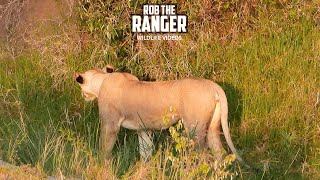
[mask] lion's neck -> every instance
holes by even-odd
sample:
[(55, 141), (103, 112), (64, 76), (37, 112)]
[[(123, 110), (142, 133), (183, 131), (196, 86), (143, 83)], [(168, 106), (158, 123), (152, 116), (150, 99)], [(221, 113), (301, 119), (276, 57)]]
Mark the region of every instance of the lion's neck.
[(97, 98), (100, 92), (100, 89), (103, 82), (106, 77), (106, 74), (99, 74), (93, 77), (94, 81), (92, 81), (93, 93), (94, 93)]

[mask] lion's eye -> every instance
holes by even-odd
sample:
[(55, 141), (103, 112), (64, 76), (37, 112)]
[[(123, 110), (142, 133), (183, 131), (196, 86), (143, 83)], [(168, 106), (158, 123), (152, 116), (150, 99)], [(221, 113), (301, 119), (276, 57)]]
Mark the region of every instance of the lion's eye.
[(84, 81), (82, 76), (80, 74), (76, 79), (76, 80), (78, 83), (83, 84), (83, 80)]

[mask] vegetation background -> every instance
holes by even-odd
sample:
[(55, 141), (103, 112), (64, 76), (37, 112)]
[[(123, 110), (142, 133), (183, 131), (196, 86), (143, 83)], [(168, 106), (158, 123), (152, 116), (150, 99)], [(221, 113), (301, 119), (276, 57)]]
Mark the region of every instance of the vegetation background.
[[(188, 1), (132, 1), (128, 0), (112, 1), (44, 1), (55, 6), (43, 11), (55, 14), (62, 12), (58, 19), (45, 17), (40, 21), (35, 21), (40, 15), (26, 17), (24, 13), (31, 9), (42, 10), (33, 4), (34, 0), (8, 0), (0, 3), (1, 22), (7, 33), (0, 46), (0, 158), (18, 166), (23, 165), (20, 170), (0, 167), (0, 173), (6, 177), (28, 177), (36, 179), (51, 175), (62, 177), (69, 176), (96, 179), (137, 178), (135, 179), (165, 178), (180, 179), (205, 178), (274, 179), (318, 179), (320, 175), (320, 114), (319, 105), (320, 79), (320, 2), (303, 0), (210, 0)], [(122, 129), (114, 151), (114, 161), (104, 163), (99, 161), (98, 148), (99, 125), (97, 106), (94, 102), (90, 103), (84, 102), (80, 90), (73, 78), (75, 71), (82, 72), (93, 67), (103, 68), (106, 64), (112, 64), (120, 71), (130, 72), (143, 80), (164, 80), (188, 77), (199, 77), (213, 80), (222, 85), (227, 94), (230, 109), (229, 118), (233, 141), (245, 160), (259, 171), (250, 171), (234, 161), (233, 156), (228, 156), (217, 170), (213, 171), (210, 152), (192, 152), (192, 145), (180, 126), (169, 131), (159, 132), (155, 135), (156, 148), (154, 158), (148, 163), (139, 162), (136, 132)], [(188, 33), (182, 35), (183, 41), (136, 41), (136, 35), (130, 32), (130, 14), (141, 13), (141, 6), (145, 3), (177, 3), (179, 13), (186, 13), (188, 17)], [(177, 151), (177, 143), (184, 142), (181, 149)]]

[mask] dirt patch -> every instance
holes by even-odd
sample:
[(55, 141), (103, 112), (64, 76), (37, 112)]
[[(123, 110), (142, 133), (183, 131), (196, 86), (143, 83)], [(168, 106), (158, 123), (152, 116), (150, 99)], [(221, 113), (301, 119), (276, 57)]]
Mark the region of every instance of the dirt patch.
[(51, 26), (54, 23), (60, 24), (68, 18), (71, 17), (75, 4), (74, 0), (9, 0), (2, 0), (0, 3), (0, 41), (11, 44), (11, 47), (17, 49), (17, 47), (25, 47), (25, 40), (30, 36), (30, 32), (37, 31), (38, 35), (42, 33), (46, 35), (46, 32), (40, 32), (43, 27), (47, 27), (50, 23)]

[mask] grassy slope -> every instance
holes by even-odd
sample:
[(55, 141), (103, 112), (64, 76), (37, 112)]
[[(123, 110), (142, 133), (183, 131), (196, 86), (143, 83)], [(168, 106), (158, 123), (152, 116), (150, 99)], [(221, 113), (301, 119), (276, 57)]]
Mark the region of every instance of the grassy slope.
[[(206, 36), (205, 32), (199, 31), (199, 37), (196, 41), (196, 48), (190, 52), (186, 52), (192, 37), (185, 36), (185, 41), (178, 44), (181, 50), (175, 49), (167, 54), (155, 55), (154, 59), (147, 59), (148, 55), (142, 53), (136, 59), (129, 57), (124, 63), (110, 57), (106, 57), (106, 61), (127, 65), (130, 70), (139, 75), (142, 66), (146, 72), (159, 79), (176, 78), (175, 74), (209, 78), (218, 81), (226, 90), (230, 105), (231, 129), (234, 142), (246, 160), (263, 171), (255, 174), (242, 172), (241, 176), (255, 178), (274, 178), (287, 179), (312, 178), (320, 176), (320, 170), (319, 109), (314, 108), (316, 94), (319, 90), (320, 80), (320, 34), (318, 28), (310, 17), (302, 17), (294, 20), (281, 18), (281, 15), (272, 17), (262, 15), (256, 24), (257, 28), (242, 35), (235, 41), (221, 43)], [(54, 64), (48, 64), (39, 53), (33, 51), (25, 53), (13, 60), (3, 52), (0, 61), (0, 157), (14, 163), (26, 163), (34, 165), (50, 173), (56, 173), (61, 171), (65, 174), (84, 174), (89, 172), (87, 164), (95, 164), (97, 155), (98, 117), (96, 104), (84, 102), (80, 95), (79, 88), (72, 79), (72, 75), (75, 70), (84, 70), (96, 64), (101, 65), (104, 61), (92, 60), (92, 56), (95, 52), (94, 48), (88, 49), (77, 54), (69, 54), (65, 59), (64, 66), (68, 67), (66, 79), (62, 81), (58, 80), (52, 74)], [(123, 174), (133, 164), (137, 157), (137, 138), (133, 136), (134, 132), (122, 131), (115, 151), (116, 157), (113, 170), (118, 174)], [(157, 64), (157, 70), (149, 68)]]

